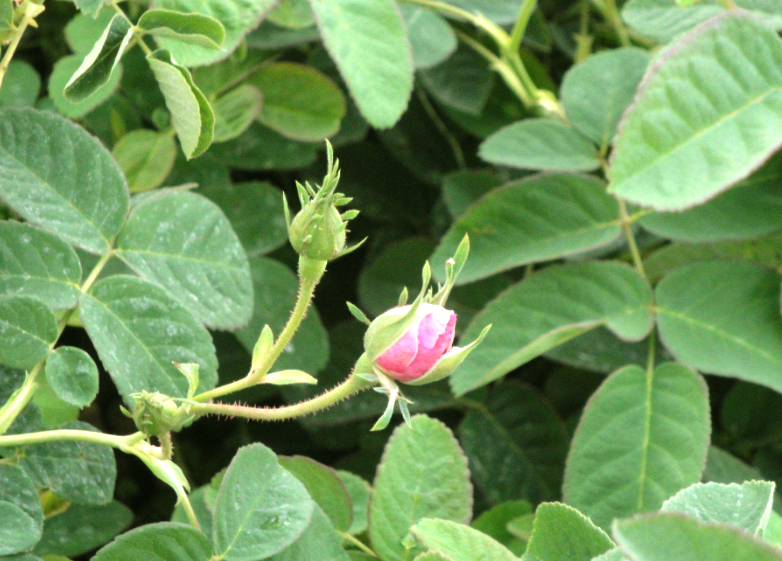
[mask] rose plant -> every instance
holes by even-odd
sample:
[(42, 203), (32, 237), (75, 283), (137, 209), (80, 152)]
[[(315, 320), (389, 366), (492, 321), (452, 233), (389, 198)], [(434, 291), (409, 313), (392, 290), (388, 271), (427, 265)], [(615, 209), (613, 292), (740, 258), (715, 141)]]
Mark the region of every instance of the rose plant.
[(782, 561), (782, 512), (775, 482), (782, 474), (782, 315), (780, 311), (782, 204), (782, 3), (757, 0), (0, 0), (0, 560), (29, 561), (371, 561)]

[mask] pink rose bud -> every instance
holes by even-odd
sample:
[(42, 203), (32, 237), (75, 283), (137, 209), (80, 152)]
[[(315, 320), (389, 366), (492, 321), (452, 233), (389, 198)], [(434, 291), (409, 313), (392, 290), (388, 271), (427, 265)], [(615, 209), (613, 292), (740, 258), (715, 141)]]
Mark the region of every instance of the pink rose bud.
[[(377, 358), (376, 363), (387, 375), (401, 382), (407, 382), (420, 378), (434, 367), (442, 357), (451, 351), (454, 339), (457, 317), (455, 313), (439, 305), (421, 304), (416, 320), (403, 336)], [(406, 306), (397, 310), (397, 313), (410, 307)]]

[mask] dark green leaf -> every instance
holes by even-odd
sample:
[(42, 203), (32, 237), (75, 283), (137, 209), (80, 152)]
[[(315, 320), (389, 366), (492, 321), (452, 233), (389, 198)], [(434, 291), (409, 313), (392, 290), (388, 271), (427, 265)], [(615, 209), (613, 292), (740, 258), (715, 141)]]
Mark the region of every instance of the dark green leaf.
[(139, 561), (143, 559), (159, 559), (167, 561), (208, 561), (211, 557), (212, 549), (208, 539), (198, 530), (190, 526), (177, 523), (164, 522), (142, 526), (120, 536), (103, 548), (93, 557), (93, 561)]
[(47, 381), (57, 397), (72, 405), (83, 408), (90, 404), (97, 395), (99, 387), (98, 369), (91, 357), (84, 351), (75, 347), (59, 347), (47, 357), (45, 371)]
[(58, 335), (57, 321), (52, 311), (40, 300), (26, 296), (0, 296), (0, 363), (14, 368), (29, 369), (45, 357), (56, 340)]

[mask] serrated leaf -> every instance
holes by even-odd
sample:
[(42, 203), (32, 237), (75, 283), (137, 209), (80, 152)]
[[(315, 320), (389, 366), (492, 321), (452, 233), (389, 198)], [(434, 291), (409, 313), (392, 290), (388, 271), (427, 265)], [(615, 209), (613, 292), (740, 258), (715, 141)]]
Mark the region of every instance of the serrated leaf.
[(214, 142), (223, 142), (238, 137), (247, 130), (259, 114), (262, 106), (262, 93), (255, 87), (248, 84), (242, 84), (229, 92), (215, 99), (213, 103), (213, 109), (215, 113), (215, 123)]
[(465, 235), (469, 235), (471, 246), (470, 256), (457, 282), (463, 284), (526, 264), (550, 260), (587, 251), (608, 244), (620, 235), (618, 202), (605, 192), (605, 184), (597, 178), (570, 174), (544, 174), (508, 184), (491, 192), (470, 207), (451, 227), (442, 239), (431, 259), (435, 276), (442, 279), (445, 261), (451, 256)]
[(702, 524), (681, 514), (658, 514), (644, 516), (618, 522), (613, 529), (613, 535), (623, 551), (634, 561), (698, 561), (706, 559), (710, 561), (779, 561), (782, 557), (781, 551), (734, 528)]
[(269, 557), (280, 552), (297, 540), (309, 525), (313, 515), (314, 505), (303, 484), (280, 466), (273, 452), (261, 444), (254, 444), (240, 449), (232, 461), (223, 479), (217, 499), (213, 529), (213, 540), (215, 552), (227, 561), (252, 561)]
[(81, 319), (102, 361), (127, 404), (132, 404), (131, 394), (142, 390), (159, 392), (176, 397), (186, 397), (188, 388), (187, 381), (172, 363), (199, 363), (201, 390), (213, 388), (217, 380), (215, 349), (208, 331), (180, 304), (161, 287), (141, 279), (119, 275), (98, 282), (83, 298), (80, 307)]
[(159, 132), (148, 129), (137, 129), (121, 137), (114, 146), (112, 153), (127, 179), (130, 191), (134, 193), (151, 190), (162, 185), (172, 169), (176, 158), (176, 146), (172, 134), (165, 132)]
[(0, 464), (0, 555), (8, 555), (30, 550), (41, 538), (44, 518), (37, 490), (33, 482), (19, 466)]
[[(678, 211), (703, 203), (740, 181), (761, 165), (782, 143), (782, 74), (776, 70), (782, 65), (782, 41), (772, 29), (746, 14), (731, 9), (692, 31), (661, 54), (645, 77), (633, 104), (626, 113), (614, 143), (610, 173), (611, 180), (610, 191), (625, 200), (664, 211)], [(713, 146), (733, 146), (732, 158), (723, 158)], [(754, 132), (749, 137), (740, 133), (748, 128)]]
[(192, 159), (202, 154), (212, 142), (215, 123), (215, 115), (207, 99), (193, 81), (191, 74), (185, 67), (177, 64), (169, 51), (157, 50), (146, 58), (160, 87), (170, 113), (173, 127), (176, 131), (186, 157)]
[[(112, 499), (117, 472), (113, 450), (105, 445), (79, 441), (53, 441), (27, 446), (19, 463), (37, 485), (47, 488), (60, 497), (78, 504), (99, 505), (108, 503)], [(79, 421), (76, 421), (57, 427), (61, 429), (81, 430), (100, 432), (89, 424)]]
[[(412, 528), (412, 532), (419, 541), (429, 549), (441, 555), (450, 561), (471, 561), (478, 559), (489, 561), (516, 561), (517, 559), (510, 551), (490, 537), (467, 526), (455, 522), (439, 519), (427, 518), (420, 521)], [(418, 559), (428, 559), (424, 556)]]
[(220, 49), (225, 38), (225, 29), (220, 21), (209, 16), (197, 13), (184, 13), (176, 11), (163, 9), (149, 9), (142, 14), (137, 23), (137, 28), (148, 34), (158, 38), (163, 37), (209, 49)]
[(93, 561), (132, 561), (139, 558), (152, 559), (156, 557), (170, 561), (206, 561), (211, 558), (212, 549), (208, 539), (197, 529), (180, 523), (163, 522), (142, 526), (120, 536), (103, 548), (93, 557)]
[(133, 513), (126, 507), (115, 500), (104, 506), (70, 505), (64, 512), (45, 519), (43, 536), (35, 548), (35, 554), (42, 556), (57, 554), (75, 558), (103, 545), (129, 526), (133, 519)]
[(25, 296), (0, 296), (0, 363), (14, 368), (29, 369), (46, 356), (58, 335), (57, 321), (52, 311), (40, 300)]
[(524, 560), (537, 561), (558, 561), (566, 559), (570, 561), (590, 561), (595, 557), (613, 548), (613, 541), (587, 517), (576, 509), (561, 503), (543, 503), (536, 510), (532, 533), (524, 556)]
[(376, 128), (387, 128), (395, 124), (406, 109), (413, 86), (413, 64), (404, 22), (394, 0), (376, 0), (369, 4), (360, 0), (335, 0), (329, 1), (309, 0), (326, 48), (336, 64), (350, 92), (363, 116)]
[(264, 101), (258, 119), (262, 123), (286, 137), (296, 140), (308, 142), (320, 141), (336, 133), (345, 114), (346, 104), (343, 94), (330, 78), (313, 68), (296, 63), (282, 62), (264, 66), (248, 78), (248, 83), (260, 90)]
[(85, 100), (100, 88), (109, 82), (111, 75), (119, 63), (133, 35), (133, 30), (130, 21), (122, 14), (117, 14), (111, 20), (101, 36), (84, 59), (63, 90), (63, 95), (67, 101), (77, 103)]
[(79, 294), (78, 284), (81, 280), (82, 270), (78, 257), (71, 246), (58, 237), (23, 223), (3, 220), (0, 224), (0, 295), (22, 295), (38, 298), (53, 309), (58, 310), (75, 307)]
[(496, 388), (480, 406), (469, 411), (459, 427), (460, 440), (470, 462), (472, 476), (488, 501), (493, 504), (512, 499), (525, 499), (535, 503), (559, 498), (567, 449), (567, 433), (564, 424), (556, 412), (534, 388), (514, 382), (508, 382)]
[(609, 528), (613, 520), (638, 513), (658, 510), (666, 500), (680, 490), (700, 480), (710, 440), (710, 418), (707, 385), (697, 373), (679, 364), (668, 363), (657, 366), (651, 374), (638, 366), (629, 366), (619, 370), (607, 378), (588, 403), (574, 437), (568, 457), (563, 488), (564, 501), (585, 513), (600, 527)]
[(564, 76), (561, 94), (564, 109), (569, 119), (576, 128), (602, 147), (608, 147), (613, 137), (623, 112), (630, 103), (651, 59), (650, 55), (645, 51), (637, 48), (622, 48), (596, 53), (570, 69)]
[(472, 491), (466, 459), (451, 431), (441, 422), (422, 415), (412, 417), (412, 426), (400, 425), (394, 432), (388, 442), (376, 475), (369, 513), (369, 535), (375, 552), (385, 561), (400, 561), (411, 558), (423, 551), (421, 547), (411, 543), (406, 539), (412, 526), (424, 518), (435, 517), (462, 523), (469, 522), (472, 512)]
[(0, 113), (0, 199), (25, 219), (55, 233), (67, 241), (93, 253), (105, 253), (110, 246), (110, 240), (119, 232), (128, 209), (128, 194), (126, 185), (119, 168), (99, 141), (77, 125), (55, 115), (30, 109), (9, 109)]
[(472, 340), (489, 324), (493, 325), (491, 333), (450, 378), (451, 386), (458, 396), (499, 378), (519, 366), (580, 334), (600, 326), (606, 326), (623, 340), (635, 341), (644, 338), (651, 328), (651, 292), (647, 282), (628, 266), (611, 262), (587, 262), (546, 268), (511, 287), (489, 303), (479, 315), (471, 322), (462, 338), (467, 341)]
[(336, 473), (342, 481), (350, 497), (352, 506), (352, 522), (348, 532), (351, 535), (356, 535), (364, 533), (368, 526), (368, 511), (371, 492), (371, 488), (370, 484), (359, 476), (347, 471), (340, 470)]
[(99, 375), (97, 367), (91, 357), (84, 351), (78, 348), (65, 346), (56, 348), (46, 359), (45, 374), (48, 382), (57, 397), (70, 404), (81, 408), (85, 407), (91, 403), (97, 395), (99, 387)]
[(494, 133), (481, 144), (479, 154), (482, 159), (493, 164), (525, 169), (564, 171), (587, 171), (597, 169), (600, 164), (597, 149), (589, 139), (571, 126), (558, 121), (546, 119), (528, 119), (508, 126)]
[(458, 42), (455, 33), (446, 20), (436, 12), (422, 6), (402, 2), (399, 6), (407, 28), (407, 32), (411, 47), (414, 65), (416, 69), (426, 69), (436, 66), (448, 58), (456, 51)]
[(220, 329), (235, 329), (244, 325), (249, 321), (252, 308), (253, 290), (248, 261), (241, 244), (230, 223), (218, 206), (202, 196), (188, 192), (171, 192), (152, 197), (135, 206), (117, 241), (117, 251), (121, 259), (142, 276), (161, 285), (183, 306), (210, 327)]
[(703, 372), (737, 378), (766, 386), (782, 393), (782, 325), (779, 320), (779, 275), (758, 265), (742, 261), (709, 261), (679, 267), (665, 277), (658, 285), (656, 291), (658, 329), (663, 343), (676, 358)]

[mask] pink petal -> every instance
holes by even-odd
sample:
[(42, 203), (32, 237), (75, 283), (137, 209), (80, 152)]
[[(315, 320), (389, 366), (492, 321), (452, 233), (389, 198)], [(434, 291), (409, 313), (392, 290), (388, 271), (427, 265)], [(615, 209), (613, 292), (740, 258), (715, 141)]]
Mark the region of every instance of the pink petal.
[(390, 373), (403, 373), (414, 359), (418, 350), (418, 325), (414, 324), (405, 334), (404, 336), (382, 354), (377, 360), (379, 366)]
[[(440, 323), (439, 318), (428, 319), (432, 316), (426, 316), (422, 321), (419, 330), (419, 346), (418, 351), (414, 359), (405, 370), (404, 374), (404, 378), (397, 378), (401, 381), (408, 381), (419, 377), (429, 371), (439, 360), (444, 355), (452, 348), (455, 334), (455, 326), (457, 317), (455, 313), (447, 311), (448, 315), (447, 321), (444, 325)], [(429, 344), (423, 340), (422, 333), (426, 327), (432, 328), (433, 324), (442, 325), (442, 328), (434, 341)]]

